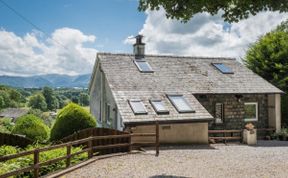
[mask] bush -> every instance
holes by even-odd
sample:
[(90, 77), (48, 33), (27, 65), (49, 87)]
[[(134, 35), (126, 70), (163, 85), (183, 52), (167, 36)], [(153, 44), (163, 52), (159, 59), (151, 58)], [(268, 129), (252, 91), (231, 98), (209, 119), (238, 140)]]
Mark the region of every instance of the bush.
[(13, 123), (11, 118), (1, 118), (0, 121), (0, 132), (3, 133), (11, 133), (11, 132), (13, 129), (15, 124)]
[(94, 127), (96, 126), (96, 122), (94, 118), (88, 112), (78, 105), (73, 103), (70, 103), (62, 109), (58, 114), (56, 118), (56, 121), (51, 131), (51, 140), (53, 141), (61, 139), (77, 131), (88, 128)]
[[(33, 155), (28, 155), (30, 156), (26, 156), (18, 158), (3, 162), (0, 162), (1, 169), (0, 170), (0, 175), (9, 172), (20, 169), (26, 167), (27, 167), (33, 164)], [(45, 162), (49, 160), (64, 156), (66, 155), (66, 148), (61, 148), (57, 149), (41, 153), (39, 158), (41, 162)], [(32, 150), (36, 148), (43, 147), (40, 145), (30, 145), (24, 150), (11, 146), (1, 146), (0, 149), (0, 157), (4, 155), (13, 154), (20, 153), (18, 152)], [(64, 160), (57, 162), (53, 164), (51, 164), (41, 167), (40, 172), (40, 176), (42, 176), (55, 171), (61, 169), (65, 168), (66, 164)], [(87, 157), (87, 153), (82, 153), (71, 158), (71, 164), (74, 164), (86, 159)], [(33, 177), (33, 172), (27, 172), (20, 175), (18, 176), (23, 177)], [(71, 152), (72, 154), (76, 152), (82, 151), (82, 147), (72, 147)]]
[(29, 114), (21, 117), (17, 120), (14, 128), (12, 131), (13, 134), (19, 134), (24, 135), (29, 138), (35, 141), (39, 141), (42, 142), (49, 139), (49, 127), (45, 125), (43, 121), (39, 118), (31, 114)]

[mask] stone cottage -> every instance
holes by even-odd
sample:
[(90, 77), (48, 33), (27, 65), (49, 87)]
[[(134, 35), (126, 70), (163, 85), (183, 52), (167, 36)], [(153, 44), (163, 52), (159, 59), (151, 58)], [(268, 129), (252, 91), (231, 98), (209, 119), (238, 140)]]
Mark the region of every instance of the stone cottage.
[(233, 58), (166, 56), (162, 55), (147, 55), (144, 53), (145, 49), (145, 45), (142, 41), (142, 36), (138, 35), (134, 47), (134, 54), (120, 54), (98, 53), (89, 87), (91, 99), (90, 104), (91, 113), (97, 118), (98, 127), (108, 127), (121, 130), (126, 129), (130, 129), (136, 132), (150, 132), (156, 120), (160, 122), (160, 142), (165, 143), (208, 143), (208, 129), (243, 129), (246, 122), (252, 122), (258, 128), (275, 128), (279, 130), (281, 126), (280, 96), (283, 92), (250, 70)]

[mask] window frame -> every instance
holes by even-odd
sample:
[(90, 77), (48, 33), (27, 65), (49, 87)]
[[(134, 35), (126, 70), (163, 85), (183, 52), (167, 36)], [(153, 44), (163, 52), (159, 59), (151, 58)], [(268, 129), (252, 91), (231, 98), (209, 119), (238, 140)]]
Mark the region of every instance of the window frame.
[[(233, 69), (232, 71), (231, 67), (227, 66), (227, 64), (219, 62), (215, 62), (217, 63), (212, 63), (213, 66), (219, 71), (223, 74), (234, 74)], [(218, 67), (216, 66), (218, 65), (223, 65), (227, 68), (230, 69), (230, 72), (225, 72)]]
[[(224, 123), (224, 104), (220, 102), (216, 102), (218, 103), (215, 103), (215, 122), (216, 124), (220, 124)], [(217, 105), (220, 105), (221, 107), (221, 118), (218, 118), (216, 114), (217, 112)]]
[(105, 114), (106, 124), (109, 124), (110, 126), (111, 122), (111, 105), (108, 103), (106, 103), (105, 110)]
[[(189, 103), (186, 99), (182, 94), (167, 94), (167, 96), (169, 100), (177, 111), (179, 112), (177, 113), (195, 113), (196, 111), (194, 109)], [(170, 97), (182, 97), (182, 98), (185, 103), (191, 110), (186, 110), (179, 108), (172, 98)]]
[[(148, 113), (148, 112), (144, 104), (141, 99), (129, 99), (128, 102), (130, 106), (130, 107), (135, 115), (147, 115)], [(134, 110), (135, 108), (133, 106), (132, 102), (140, 102), (144, 109), (144, 112), (141, 111), (141, 112)]]
[[(158, 99), (150, 99), (149, 101), (152, 106), (154, 110), (157, 114), (169, 114), (169, 109), (168, 111), (167, 107), (163, 101), (164, 100)], [(156, 102), (161, 102), (165, 109), (163, 110), (158, 110), (154, 103)]]
[(255, 105), (256, 107), (256, 118), (244, 118), (244, 121), (247, 122), (258, 121), (258, 102), (245, 102), (244, 105), (244, 117), (245, 115), (245, 106), (248, 105)]
[[(153, 73), (154, 71), (150, 64), (145, 60), (143, 59), (136, 59), (135, 58), (134, 63), (137, 67), (140, 72), (143, 73)], [(144, 62), (149, 66), (147, 67), (151, 70), (147, 71), (142, 69), (138, 63), (139, 62)]]

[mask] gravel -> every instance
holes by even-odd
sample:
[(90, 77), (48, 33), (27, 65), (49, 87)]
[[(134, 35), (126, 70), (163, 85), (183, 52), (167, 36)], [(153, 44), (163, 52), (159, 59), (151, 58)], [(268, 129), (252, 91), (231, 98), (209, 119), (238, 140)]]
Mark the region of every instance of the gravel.
[(161, 147), (159, 157), (155, 157), (155, 151), (151, 150), (136, 154), (131, 154), (99, 160), (72, 172), (65, 176), (78, 178), (83, 177), (113, 177), (128, 178), (133, 177), (168, 178), (181, 177), (179, 178), (190, 177), (196, 178), (203, 177), (211, 178), (220, 177), (228, 177), (243, 178), (247, 177), (251, 178), (255, 177), (268, 178), (274, 177), (281, 178), (288, 177), (288, 142), (274, 141), (259, 141), (257, 146), (249, 146), (241, 144), (215, 144), (208, 146), (179, 146)]

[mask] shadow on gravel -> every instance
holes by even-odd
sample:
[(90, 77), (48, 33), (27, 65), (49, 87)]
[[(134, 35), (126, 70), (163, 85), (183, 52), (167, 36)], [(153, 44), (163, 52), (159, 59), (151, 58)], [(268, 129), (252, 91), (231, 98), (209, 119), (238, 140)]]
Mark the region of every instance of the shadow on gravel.
[(284, 141), (272, 140), (258, 140), (257, 143), (258, 144), (251, 147), (288, 147), (288, 141)]
[(180, 176), (170, 175), (154, 175), (156, 176), (151, 176), (148, 178), (189, 178), (187, 177)]
[(213, 147), (214, 146), (208, 145), (164, 145), (162, 146), (161, 144), (160, 150), (183, 150), (187, 149), (192, 150), (207, 149), (212, 150), (217, 149)]

